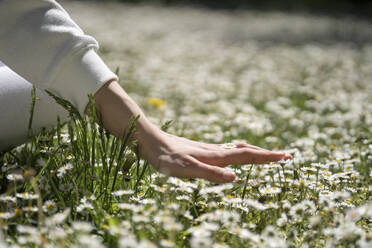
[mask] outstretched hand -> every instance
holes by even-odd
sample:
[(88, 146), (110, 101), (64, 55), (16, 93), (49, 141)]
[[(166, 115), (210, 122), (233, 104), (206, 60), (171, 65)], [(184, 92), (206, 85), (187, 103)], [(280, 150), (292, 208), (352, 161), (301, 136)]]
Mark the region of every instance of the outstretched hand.
[[(232, 182), (235, 178), (235, 174), (230, 170), (225, 167), (231, 164), (259, 164), (273, 162), (285, 159), (290, 159), (291, 156), (276, 152), (269, 151), (258, 147), (243, 143), (236, 144), (235, 148), (224, 147), (223, 145), (202, 143), (175, 136), (164, 132), (150, 122), (135, 102), (129, 97), (116, 80), (110, 80), (101, 87), (94, 95), (97, 110), (99, 115), (101, 115), (104, 127), (117, 137), (122, 137), (129, 125), (129, 120), (134, 116), (140, 116), (136, 123), (136, 129), (135, 138), (138, 142), (140, 154), (143, 158), (147, 159), (157, 170), (167, 175), (186, 178), (202, 178), (219, 183)], [(85, 113), (89, 114), (87, 108)]]
[(203, 178), (216, 183), (226, 183), (235, 180), (235, 174), (230, 170), (224, 167), (233, 164), (261, 164), (289, 159), (292, 157), (279, 152), (274, 152), (255, 146), (244, 143), (236, 143), (232, 145), (214, 144), (210, 144), (198, 142), (168, 134), (153, 126), (143, 138), (140, 144), (140, 150), (141, 156), (145, 158), (159, 171), (167, 175), (185, 178)]

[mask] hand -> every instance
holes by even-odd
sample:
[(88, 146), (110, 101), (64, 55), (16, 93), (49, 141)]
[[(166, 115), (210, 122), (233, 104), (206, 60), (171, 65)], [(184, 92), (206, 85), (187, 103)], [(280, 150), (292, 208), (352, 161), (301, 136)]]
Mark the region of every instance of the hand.
[(144, 133), (138, 135), (141, 156), (148, 160), (157, 170), (167, 175), (185, 178), (203, 178), (216, 183), (226, 183), (235, 180), (235, 174), (230, 170), (223, 168), (231, 164), (259, 164), (273, 162), (285, 159), (289, 159), (292, 157), (283, 153), (269, 151), (255, 146), (243, 143), (236, 143), (236, 148), (226, 149), (221, 145), (198, 142), (168, 134), (155, 127), (151, 125)]
[(292, 158), (282, 153), (272, 152), (258, 147), (242, 143), (238, 144), (236, 148), (230, 149), (225, 149), (221, 145), (198, 142), (175, 136), (168, 134), (151, 124), (137, 104), (132, 100), (115, 80), (110, 80), (105, 84), (95, 93), (94, 97), (98, 114), (102, 117), (103, 126), (113, 134), (118, 137), (122, 137), (129, 125), (129, 120), (134, 116), (140, 116), (136, 123), (136, 129), (135, 138), (138, 142), (140, 154), (143, 158), (147, 159), (157, 170), (168, 175), (172, 176), (188, 178), (202, 178), (219, 183), (230, 182), (235, 179), (234, 173), (224, 167), (231, 164), (256, 164), (272, 162)]

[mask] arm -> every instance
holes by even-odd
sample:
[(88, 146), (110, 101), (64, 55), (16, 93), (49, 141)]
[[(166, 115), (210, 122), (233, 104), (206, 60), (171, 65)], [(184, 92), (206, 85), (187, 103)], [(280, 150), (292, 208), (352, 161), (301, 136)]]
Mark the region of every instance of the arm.
[(141, 114), (136, 126), (137, 132), (135, 137), (138, 141), (141, 155), (160, 171), (169, 175), (192, 178), (200, 177), (217, 182), (226, 182), (231, 181), (236, 177), (223, 167), (229, 164), (260, 163), (279, 160), (285, 158), (284, 154), (275, 153), (245, 144), (241, 144), (238, 149), (226, 150), (219, 146), (192, 141), (167, 134), (150, 123), (137, 105), (133, 102), (116, 81), (117, 77), (106, 66), (96, 53), (99, 45), (91, 36), (85, 35), (69, 16), (65, 10), (54, 0), (0, 0), (0, 58), (10, 67), (30, 82), (36, 84), (39, 89), (47, 89), (72, 102), (82, 114), (88, 102), (87, 94), (99, 91), (94, 95), (98, 111), (103, 118), (104, 126), (112, 133), (117, 136), (123, 133), (131, 117)]
[(94, 97), (98, 114), (101, 115), (104, 127), (115, 136), (122, 137), (123, 132), (128, 128), (130, 118), (134, 116), (141, 115), (136, 124), (136, 129), (135, 138), (138, 143), (140, 151), (140, 155), (146, 159), (159, 171), (168, 175), (179, 177), (192, 178), (202, 178), (219, 183), (230, 182), (235, 179), (235, 175), (229, 170), (224, 168), (230, 164), (255, 164), (266, 163), (283, 159), (288, 159), (292, 157), (281, 153), (273, 152), (254, 146), (243, 143), (238, 144), (236, 149), (226, 149), (219, 145), (202, 143), (171, 135), (164, 132), (152, 124), (150, 122), (135, 102), (129, 97), (116, 80), (111, 80), (105, 84), (95, 93)]
[(87, 94), (96, 92), (107, 80), (118, 78), (110, 71), (97, 54), (98, 44), (94, 38), (85, 34), (70, 17), (66, 11), (54, 0), (0, 0), (0, 59), (8, 66), (39, 89), (47, 89), (59, 96), (72, 102), (82, 114), (88, 101)]

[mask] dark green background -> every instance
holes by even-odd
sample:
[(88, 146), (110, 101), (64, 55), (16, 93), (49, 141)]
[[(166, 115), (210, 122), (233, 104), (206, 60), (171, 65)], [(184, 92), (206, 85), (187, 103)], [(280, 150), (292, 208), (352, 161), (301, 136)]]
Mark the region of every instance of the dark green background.
[(317, 12), (339, 13), (368, 15), (372, 13), (372, 1), (364, 0), (313, 0), (227, 0), (223, 1), (217, 0), (116, 0), (118, 1), (134, 3), (158, 3), (168, 5), (192, 5), (220, 9), (231, 9), (250, 8), (266, 10), (302, 11)]

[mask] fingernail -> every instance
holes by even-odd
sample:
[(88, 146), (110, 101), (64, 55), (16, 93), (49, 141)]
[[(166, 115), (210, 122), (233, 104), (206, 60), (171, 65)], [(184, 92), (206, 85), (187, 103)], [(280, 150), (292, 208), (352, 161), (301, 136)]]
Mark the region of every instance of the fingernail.
[(223, 174), (223, 179), (227, 181), (233, 181), (235, 178), (235, 174), (233, 172), (229, 171), (225, 171)]

